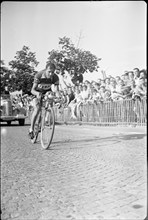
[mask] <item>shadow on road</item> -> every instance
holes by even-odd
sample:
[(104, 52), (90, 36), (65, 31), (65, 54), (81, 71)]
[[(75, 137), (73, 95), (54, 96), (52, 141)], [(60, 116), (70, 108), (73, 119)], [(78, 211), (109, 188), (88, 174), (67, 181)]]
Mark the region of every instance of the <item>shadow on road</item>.
[[(142, 139), (147, 136), (145, 135), (147, 134), (142, 134), (136, 133), (134, 134), (124, 134), (114, 135), (107, 137), (102, 138), (98, 136), (92, 137), (94, 138), (79, 139), (77, 140), (67, 139), (60, 141), (55, 141), (53, 140), (51, 147), (50, 146), (49, 150), (57, 150), (65, 148), (65, 145), (64, 146), (62, 145), (61, 148), (57, 148), (59, 145), (63, 144), (71, 144), (75, 143), (80, 144), (79, 148), (83, 148), (90, 147), (91, 142), (92, 143), (91, 147), (99, 147), (103, 145), (104, 146), (110, 145), (114, 145), (123, 141), (135, 140)], [(67, 145), (66, 148), (70, 146), (68, 145)], [(73, 148), (78, 148), (76, 147), (70, 147)], [(84, 144), (84, 146), (81, 145)], [(88, 146), (86, 145), (89, 144)], [(56, 144), (56, 148), (55, 147)], [(55, 146), (52, 146), (53, 145)]]
[(70, 143), (75, 143), (86, 142), (90, 142), (100, 140), (107, 140), (105, 141), (109, 140), (107, 141), (114, 140), (120, 140), (118, 139), (125, 140), (129, 140), (138, 139), (142, 139), (147, 135), (145, 134), (127, 134), (129, 135), (124, 134), (123, 135), (119, 135), (113, 136), (115, 135), (108, 137), (102, 138), (95, 136), (96, 137), (89, 139), (85, 139), (77, 140), (67, 139), (62, 141), (52, 142), (55, 143), (67, 143), (65, 142)]
[(135, 134), (124, 134), (114, 135), (110, 137), (104, 138), (101, 139), (107, 139), (110, 138), (108, 139), (114, 138), (124, 140), (129, 140), (138, 139), (142, 139), (147, 135), (145, 134), (133, 133)]

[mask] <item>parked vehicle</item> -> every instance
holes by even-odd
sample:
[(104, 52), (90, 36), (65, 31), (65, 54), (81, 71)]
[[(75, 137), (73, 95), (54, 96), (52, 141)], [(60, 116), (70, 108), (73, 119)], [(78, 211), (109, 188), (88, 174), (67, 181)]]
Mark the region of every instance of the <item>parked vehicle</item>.
[(26, 114), (27, 116), (26, 110), (25, 108), (20, 106), (20, 105), (15, 106), (12, 101), (12, 99), (10, 95), (8, 94), (9, 95), (3, 94), (5, 95), (1, 95), (0, 108), (0, 122), (7, 122), (8, 125), (10, 125), (12, 121), (18, 121), (19, 123), (19, 125), (23, 126), (25, 123), (25, 118), (27, 117)]

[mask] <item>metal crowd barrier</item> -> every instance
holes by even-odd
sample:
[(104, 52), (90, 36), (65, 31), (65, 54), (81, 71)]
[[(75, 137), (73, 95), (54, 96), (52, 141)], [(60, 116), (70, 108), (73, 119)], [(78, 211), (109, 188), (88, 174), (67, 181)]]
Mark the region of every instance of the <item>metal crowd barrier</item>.
[(102, 126), (129, 125), (145, 126), (147, 123), (147, 100), (145, 97), (144, 99), (140, 99), (132, 100), (129, 99), (120, 101), (112, 101), (97, 103), (84, 103), (80, 105), (79, 110), (77, 113), (77, 119), (72, 119), (71, 116), (71, 110), (69, 107), (61, 109), (55, 108), (55, 117), (57, 122), (62, 122), (66, 123), (73, 122), (77, 122), (95, 124)]

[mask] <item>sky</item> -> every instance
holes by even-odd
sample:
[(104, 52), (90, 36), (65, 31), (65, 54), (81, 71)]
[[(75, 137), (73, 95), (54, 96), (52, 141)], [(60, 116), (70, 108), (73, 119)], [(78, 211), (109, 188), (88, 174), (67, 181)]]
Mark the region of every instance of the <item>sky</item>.
[[(18, 2), (12, 1), (4, 1), (1, 5), (1, 60), (4, 60), (6, 67), (15, 56), (17, 51), (21, 50), (24, 46), (28, 46), (31, 52), (36, 52), (36, 58), (39, 64), (36, 70), (41, 70), (45, 68), (46, 63), (48, 56), (48, 52), (54, 49), (59, 49), (58, 43), (60, 38), (65, 36), (70, 38), (75, 45), (84, 50), (88, 50), (93, 54), (102, 59), (99, 63), (99, 70), (105, 70), (107, 75), (113, 75), (111, 76), (122, 75), (127, 70), (131, 70), (136, 67), (141, 68), (139, 69), (147, 68), (146, 64), (146, 26), (147, 4), (143, 1), (76, 1), (78, 2), (68, 1), (51, 2), (45, 1), (28, 2), (22, 1)], [(100, 71), (91, 75), (91, 77), (100, 77)], [(88, 78), (90, 75), (86, 74)]]

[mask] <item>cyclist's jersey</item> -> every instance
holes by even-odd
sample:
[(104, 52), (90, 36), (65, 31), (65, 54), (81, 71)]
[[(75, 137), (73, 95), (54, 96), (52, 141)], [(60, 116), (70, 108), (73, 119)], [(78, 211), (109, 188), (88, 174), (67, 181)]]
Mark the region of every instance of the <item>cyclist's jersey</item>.
[(40, 92), (45, 93), (48, 91), (51, 91), (51, 86), (52, 84), (57, 85), (59, 85), (59, 77), (55, 74), (52, 75), (51, 78), (46, 78), (45, 75), (46, 70), (43, 70), (39, 72), (35, 75), (34, 82), (35, 83), (37, 83), (37, 86), (36, 91)]

